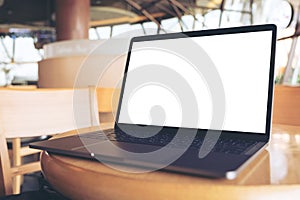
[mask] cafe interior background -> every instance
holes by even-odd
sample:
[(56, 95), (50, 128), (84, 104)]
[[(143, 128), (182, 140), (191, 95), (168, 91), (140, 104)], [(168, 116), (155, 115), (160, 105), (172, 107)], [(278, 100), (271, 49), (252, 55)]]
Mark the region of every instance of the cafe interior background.
[[(0, 87), (23, 86), (66, 88), (74, 86), (74, 79), (82, 61), (100, 44), (108, 39), (125, 36), (127, 31), (133, 31), (139, 35), (162, 34), (170, 32), (176, 32), (211, 29), (222, 27), (230, 27), (246, 25), (273, 23), (277, 25), (278, 29), (275, 69), (275, 82), (277, 86), (288, 85), (297, 91), (291, 97), (285, 96), (283, 104), (292, 104), (296, 94), (299, 100), (300, 70), (300, 45), (298, 39), (300, 32), (300, 0), (294, 0), (161, 0), (139, 0), (135, 1), (129, 0), (90, 0), (90, 9), (88, 39), (64, 40), (57, 38), (56, 27), (55, 0), (0, 0)], [(119, 77), (121, 69), (117, 72), (110, 71), (109, 76), (116, 81)], [(105, 87), (116, 87), (116, 83), (110, 80)], [(91, 62), (96, 63), (101, 56), (101, 50)], [(300, 125), (299, 120), (288, 122), (293, 125)], [(277, 139), (285, 141), (287, 135), (283, 134)], [(300, 145), (300, 138), (297, 134), (296, 142)], [(299, 107), (296, 103), (290, 110), (298, 110), (294, 106)], [(52, 77), (48, 74), (54, 74), (59, 77)]]
[[(221, 27), (229, 27), (254, 24), (275, 23), (278, 27), (278, 37), (276, 63), (276, 83), (297, 85), (300, 83), (299, 72), (300, 63), (299, 56), (298, 32), (296, 28), (299, 20), (299, 1), (295, 0), (288, 1), (282, 0), (228, 0), (224, 1), (218, 0), (178, 0), (158, 1), (152, 0), (126, 1), (91, 0), (89, 40), (105, 40), (119, 35), (125, 32), (134, 30), (139, 31), (140, 35), (161, 34), (168, 32), (176, 32), (211, 29)], [(88, 54), (94, 46), (88, 41), (71, 41), (63, 43), (56, 43), (55, 24), (54, 1), (50, 0), (26, 0), (22, 1), (12, 0), (0, 0), (0, 86), (15, 85), (37, 84), (38, 78), (38, 62), (45, 59), (69, 55)], [(147, 33), (148, 28), (156, 32)]]

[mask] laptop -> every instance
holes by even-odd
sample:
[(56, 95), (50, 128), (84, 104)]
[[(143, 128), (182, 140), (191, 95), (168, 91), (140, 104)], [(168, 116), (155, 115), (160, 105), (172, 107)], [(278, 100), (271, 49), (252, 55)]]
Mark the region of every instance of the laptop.
[(274, 67), (276, 36), (276, 25), (256, 25), (239, 27), (135, 37), (131, 39), (125, 68), (117, 113), (114, 128), (107, 130), (102, 130), (56, 139), (31, 143), (29, 147), (45, 150), (52, 153), (97, 160), (105, 164), (124, 171), (139, 173), (162, 170), (179, 173), (215, 178), (235, 179), (241, 171), (268, 143), (270, 136), (272, 113), (272, 104), (274, 77)]

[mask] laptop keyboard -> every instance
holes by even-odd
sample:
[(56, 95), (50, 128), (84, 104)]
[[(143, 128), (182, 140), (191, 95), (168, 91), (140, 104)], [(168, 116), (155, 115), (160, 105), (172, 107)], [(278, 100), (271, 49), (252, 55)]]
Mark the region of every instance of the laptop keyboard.
[[(126, 142), (131, 143), (151, 145), (160, 146), (164, 146), (169, 145), (176, 148), (184, 147), (187, 143), (188, 138), (183, 138), (182, 140), (172, 144), (172, 140), (175, 135), (167, 134), (163, 134), (157, 135), (147, 138), (141, 138), (133, 137), (129, 135), (120, 132), (115, 133), (115, 129), (105, 131), (106, 137), (104, 136), (102, 132), (93, 132), (85, 134), (80, 135), (80, 137), (84, 137), (86, 138), (102, 140), (107, 138), (112, 141)], [(257, 141), (253, 141), (237, 139), (238, 138), (232, 139), (224, 138), (220, 137), (215, 145), (213, 141), (209, 139), (205, 143), (212, 146), (208, 149), (212, 149), (211, 153), (212, 152), (216, 152), (240, 155), (248, 151), (258, 143)], [(189, 148), (199, 149), (202, 146), (204, 139), (200, 134), (197, 134)]]

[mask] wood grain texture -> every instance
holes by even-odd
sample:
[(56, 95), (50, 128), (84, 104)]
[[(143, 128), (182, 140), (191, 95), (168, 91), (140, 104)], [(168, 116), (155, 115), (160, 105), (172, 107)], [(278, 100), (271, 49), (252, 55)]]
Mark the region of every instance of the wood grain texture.
[(274, 95), (273, 116), (273, 123), (292, 125), (300, 126), (300, 87), (296, 87), (277, 85), (275, 86)]
[[(199, 177), (159, 171), (141, 174), (135, 174), (127, 173), (115, 170), (98, 162), (69, 157), (54, 155), (43, 152), (41, 158), (41, 162), (43, 173), (52, 186), (64, 195), (72, 199), (175, 199), (276, 199), (298, 199), (300, 195), (300, 172), (298, 168), (300, 164), (300, 127), (296, 126), (276, 125), (273, 126), (272, 139), (270, 145), (247, 166), (235, 180), (213, 179)], [(75, 133), (69, 132), (65, 135), (71, 135)]]
[[(0, 120), (2, 128), (5, 130), (5, 134), (7, 138), (13, 138), (21, 136), (26, 137), (40, 136), (41, 134), (50, 135), (59, 133), (79, 128), (88, 127), (92, 125), (90, 117), (94, 116), (97, 118), (92, 120), (99, 122), (98, 115), (91, 115), (89, 90), (87, 89), (46, 89), (24, 90), (8, 90), (0, 89)], [(77, 113), (73, 113), (75, 108), (76, 108)]]

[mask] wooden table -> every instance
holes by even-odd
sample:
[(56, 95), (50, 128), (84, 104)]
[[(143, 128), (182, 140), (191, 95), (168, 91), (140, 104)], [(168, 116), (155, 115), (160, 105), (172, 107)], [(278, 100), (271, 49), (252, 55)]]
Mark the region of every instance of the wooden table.
[[(98, 162), (81, 159), (55, 155), (45, 152), (41, 154), (41, 163), (43, 172), (46, 178), (55, 189), (71, 199), (160, 199), (265, 199), (300, 199), (300, 126), (293, 126), (281, 125), (275, 124), (273, 127), (270, 145), (239, 175), (237, 179), (231, 181), (222, 179), (211, 179), (178, 174), (160, 171), (142, 174), (130, 174), (114, 170)], [(76, 132), (72, 131), (65, 134), (66, 135), (74, 134)], [(90, 128), (86, 131), (94, 129)]]

